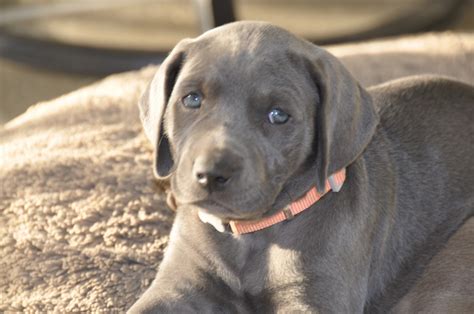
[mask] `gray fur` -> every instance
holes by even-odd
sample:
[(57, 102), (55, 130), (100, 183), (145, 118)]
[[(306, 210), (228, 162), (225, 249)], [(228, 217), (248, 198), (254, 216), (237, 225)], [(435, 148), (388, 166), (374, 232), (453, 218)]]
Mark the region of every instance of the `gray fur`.
[[(265, 23), (238, 22), (213, 30), (193, 40), (185, 40), (174, 49), (151, 84), (141, 105), (142, 119), (147, 134), (156, 147), (155, 171), (159, 180), (172, 186), (169, 192), (177, 207), (177, 214), (166, 253), (155, 281), (131, 309), (130, 313), (147, 312), (205, 313), (228, 312), (278, 312), (301, 311), (331, 313), (386, 312), (394, 308), (415, 284), (432, 257), (474, 211), (474, 167), (472, 162), (474, 130), (474, 87), (440, 77), (414, 77), (398, 80), (365, 90), (361, 87), (336, 58), (324, 50), (298, 38), (279, 28)], [(328, 194), (308, 210), (289, 221), (255, 233), (239, 236), (220, 232), (198, 220), (197, 211), (203, 210), (222, 219), (253, 219), (273, 213), (314, 185), (320, 188), (328, 176), (343, 167), (347, 167), (347, 179), (340, 192)], [(195, 168), (202, 160), (211, 173), (223, 174), (231, 179), (220, 187), (204, 187), (195, 181)], [(204, 101), (200, 110), (183, 108), (181, 98), (195, 89), (203, 93)], [(271, 126), (266, 120), (266, 113), (275, 106), (290, 113), (289, 123)]]

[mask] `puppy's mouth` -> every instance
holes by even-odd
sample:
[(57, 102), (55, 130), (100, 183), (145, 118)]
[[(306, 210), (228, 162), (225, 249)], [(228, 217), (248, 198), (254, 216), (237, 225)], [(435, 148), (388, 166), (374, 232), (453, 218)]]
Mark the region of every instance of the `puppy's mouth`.
[(202, 223), (209, 224), (213, 226), (215, 230), (222, 233), (228, 231), (229, 231), (229, 222), (233, 220), (252, 220), (257, 219), (260, 215), (256, 216), (255, 214), (245, 214), (221, 205), (213, 201), (205, 200), (207, 201), (200, 201), (189, 204), (198, 207), (198, 216)]
[(210, 193), (185, 184), (178, 185), (178, 182), (171, 186), (177, 205), (186, 205), (196, 207), (225, 221), (234, 220), (251, 220), (259, 218), (269, 209), (274, 200), (274, 193), (268, 190), (262, 191), (256, 187), (248, 188), (241, 190), (234, 189), (230, 191), (225, 191), (217, 193)]
[(218, 217), (221, 221), (226, 222), (233, 220), (250, 220), (258, 218), (261, 216), (261, 211), (255, 211), (247, 212), (242, 210), (231, 208), (214, 200), (206, 199), (204, 200), (195, 201), (187, 203), (188, 204), (199, 208), (201, 212), (204, 212), (215, 217)]

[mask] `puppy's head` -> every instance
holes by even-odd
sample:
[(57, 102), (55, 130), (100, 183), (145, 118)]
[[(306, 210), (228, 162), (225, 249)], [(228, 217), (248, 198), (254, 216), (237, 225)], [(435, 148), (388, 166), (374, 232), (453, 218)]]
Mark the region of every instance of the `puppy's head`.
[(282, 29), (265, 23), (237, 22), (212, 30), (193, 40), (184, 40), (176, 46), (162, 65), (144, 95), (140, 107), (142, 120), (146, 134), (155, 147), (155, 173), (158, 179), (168, 181), (177, 204), (193, 204), (223, 219), (252, 219), (260, 216), (270, 209), (283, 189), (290, 191), (299, 177), (309, 178), (319, 188), (323, 188), (327, 176), (353, 162), (369, 142), (378, 120), (368, 94), (358, 85), (338, 60), (324, 50), (294, 36)]

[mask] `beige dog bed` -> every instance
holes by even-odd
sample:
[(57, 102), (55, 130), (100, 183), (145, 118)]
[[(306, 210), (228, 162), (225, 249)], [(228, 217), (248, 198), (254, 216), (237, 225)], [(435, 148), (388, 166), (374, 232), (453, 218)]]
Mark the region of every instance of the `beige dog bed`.
[[(38, 104), (0, 129), (0, 311), (123, 311), (129, 307), (152, 281), (166, 245), (173, 217), (153, 183), (151, 163), (151, 146), (144, 137), (138, 117), (137, 100), (156, 69), (152, 66), (140, 71), (114, 75), (95, 84), (48, 102)], [(331, 47), (331, 51), (342, 59), (354, 75), (366, 86), (407, 75), (426, 73), (444, 74), (474, 84), (474, 35), (446, 33)]]

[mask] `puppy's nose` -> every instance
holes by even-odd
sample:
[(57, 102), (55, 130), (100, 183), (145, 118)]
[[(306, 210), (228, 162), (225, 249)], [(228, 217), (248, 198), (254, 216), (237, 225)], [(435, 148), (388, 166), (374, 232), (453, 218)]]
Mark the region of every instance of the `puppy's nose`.
[(215, 186), (219, 185), (221, 186), (225, 184), (229, 179), (229, 177), (225, 177), (221, 175), (208, 172), (197, 172), (196, 174), (197, 182), (201, 185), (205, 187), (210, 186)]
[(194, 180), (201, 186), (213, 190), (223, 189), (233, 177), (237, 175), (240, 168), (240, 158), (234, 154), (227, 151), (214, 151), (210, 152), (206, 152), (198, 156), (195, 160), (193, 168), (193, 172)]

